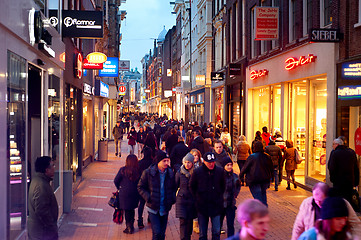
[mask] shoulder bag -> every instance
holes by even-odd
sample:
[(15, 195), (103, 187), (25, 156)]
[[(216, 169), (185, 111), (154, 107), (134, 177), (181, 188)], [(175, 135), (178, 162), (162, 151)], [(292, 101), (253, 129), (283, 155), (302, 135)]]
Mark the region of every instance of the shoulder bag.
[(296, 148), (295, 150), (295, 160), (297, 164), (303, 163), (302, 162), (303, 160), (300, 155), (298, 151), (297, 150)]

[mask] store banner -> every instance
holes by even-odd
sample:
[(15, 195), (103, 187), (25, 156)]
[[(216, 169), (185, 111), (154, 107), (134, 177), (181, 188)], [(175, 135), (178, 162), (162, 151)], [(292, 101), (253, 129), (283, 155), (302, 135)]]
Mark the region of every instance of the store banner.
[(279, 27), (279, 8), (277, 7), (256, 7), (255, 12), (255, 40), (273, 40), (278, 39), (279, 33), (278, 29)]
[(211, 72), (211, 81), (223, 81), (224, 79), (224, 73), (222, 72), (218, 72), (220, 73), (216, 72)]
[(103, 63), (103, 69), (101, 70), (99, 70), (99, 76), (102, 77), (118, 77), (119, 73), (119, 61), (117, 57), (108, 57), (106, 62)]
[(106, 84), (99, 80), (95, 80), (95, 94), (93, 95), (98, 96), (99, 96), (107, 98), (109, 97), (109, 85)]

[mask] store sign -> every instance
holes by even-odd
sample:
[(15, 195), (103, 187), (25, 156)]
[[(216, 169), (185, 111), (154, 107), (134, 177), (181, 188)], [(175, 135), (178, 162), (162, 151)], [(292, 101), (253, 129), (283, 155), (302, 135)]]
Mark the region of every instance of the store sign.
[(167, 69), (167, 75), (168, 77), (172, 77), (172, 69)]
[(237, 75), (239, 75), (237, 76), (241, 75), (241, 65), (239, 64), (229, 64), (229, 76), (233, 77)]
[(291, 70), (297, 68), (297, 67), (305, 65), (315, 61), (317, 57), (312, 54), (308, 54), (308, 57), (302, 56), (301, 55), (299, 59), (292, 57), (288, 58), (285, 62), (286, 64), (285, 69), (287, 70)]
[(344, 63), (342, 64), (341, 73), (343, 79), (357, 80), (361, 80), (361, 62), (353, 62), (349, 63)]
[(338, 88), (338, 98), (342, 100), (342, 99), (347, 100), (356, 99), (360, 99), (361, 97), (361, 86), (343, 86)]
[(355, 132), (355, 150), (356, 154), (361, 155), (361, 128), (357, 128)]
[(150, 89), (145, 89), (144, 92), (146, 93), (150, 93)]
[(130, 101), (134, 102), (135, 100), (135, 90), (136, 89), (132, 88), (130, 90)]
[(196, 85), (204, 85), (205, 83), (205, 75), (196, 75)]
[(84, 83), (83, 88), (83, 92), (88, 94), (90, 95), (94, 95), (94, 88), (90, 85), (86, 83)]
[(128, 60), (119, 60), (119, 70), (122, 71), (129, 71), (130, 69), (130, 61)]
[(98, 96), (104, 97), (108, 98), (109, 96), (109, 86), (101, 81), (99, 80), (95, 80), (95, 95)]
[(170, 90), (164, 90), (164, 97), (167, 98), (172, 96), (172, 91)]
[(99, 76), (102, 77), (118, 77), (119, 73), (119, 61), (117, 57), (108, 57), (106, 62), (104, 63), (103, 64), (103, 69), (99, 71)]
[(265, 69), (261, 70), (254, 70), (250, 71), (250, 79), (253, 80), (254, 80), (261, 77), (268, 75), (269, 71)]
[(269, 40), (278, 39), (279, 13), (279, 8), (277, 7), (256, 7), (255, 10), (256, 23), (255, 30), (255, 40)]
[(309, 33), (309, 41), (314, 42), (339, 42), (342, 37), (338, 29), (311, 29)]
[(217, 73), (219, 72), (211, 72), (211, 81), (223, 81), (224, 79), (224, 74), (223, 72)]
[(83, 68), (86, 69), (103, 69), (103, 63), (97, 63), (89, 62), (88, 59), (84, 59)]
[(126, 87), (124, 86), (119, 86), (119, 90), (118, 88), (119, 92), (119, 95), (125, 95), (126, 91)]
[(75, 53), (75, 58), (74, 65), (75, 63), (74, 72), (75, 77), (79, 78), (80, 80), (83, 74), (83, 58), (81, 54), (82, 53), (77, 53), (76, 55)]
[(89, 63), (98, 63), (98, 64), (106, 62), (107, 58), (107, 57), (104, 53), (96, 52), (91, 52), (93, 53), (89, 53), (86, 58)]
[(183, 88), (181, 87), (176, 87), (176, 94), (183, 94)]

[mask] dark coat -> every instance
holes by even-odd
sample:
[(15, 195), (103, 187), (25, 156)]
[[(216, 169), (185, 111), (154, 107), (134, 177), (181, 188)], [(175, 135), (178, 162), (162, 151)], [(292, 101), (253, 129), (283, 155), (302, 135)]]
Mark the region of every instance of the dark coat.
[(138, 207), (139, 199), (139, 194), (137, 190), (137, 186), (138, 180), (139, 178), (133, 181), (128, 178), (124, 173), (124, 171), (125, 167), (122, 167), (118, 172), (114, 180), (115, 185), (119, 191), (119, 208), (122, 209), (126, 210), (130, 210), (134, 209)]
[(276, 145), (272, 144), (274, 145), (269, 145), (265, 148), (265, 152), (270, 155), (271, 159), (273, 163), (274, 169), (278, 169), (282, 162), (282, 151), (280, 147)]
[(140, 160), (138, 164), (139, 164), (139, 168), (140, 174), (142, 174), (144, 170), (145, 170), (150, 167), (153, 163), (153, 161), (151, 157), (150, 156), (146, 157), (146, 156), (141, 160)]
[(336, 149), (331, 152), (328, 164), (328, 168), (330, 172), (330, 180), (333, 184), (333, 187), (340, 189), (344, 188), (349, 189), (359, 185), (359, 181), (360, 175), (355, 151), (343, 145), (338, 145)]
[(117, 139), (121, 139), (123, 138), (123, 134), (124, 132), (123, 128), (120, 124), (119, 127), (117, 126), (114, 127), (112, 131), (112, 133), (114, 137), (114, 139), (119, 140)]
[(142, 132), (138, 131), (137, 136), (136, 142), (137, 141), (139, 143), (144, 143), (146, 136), (147, 133), (144, 131)]
[(58, 235), (58, 228), (57, 224), (58, 214), (58, 204), (52, 188), (50, 184), (51, 179), (43, 173), (36, 173), (30, 184), (29, 190), (28, 205), (29, 214), (28, 221), (28, 231), (29, 239), (57, 239)]
[[(159, 211), (160, 207), (160, 200), (161, 196), (160, 189), (160, 176), (158, 167), (155, 163), (143, 172), (138, 184), (138, 191), (141, 196), (146, 201), (146, 205), (153, 210)], [(165, 200), (164, 198), (165, 210), (168, 212), (176, 201), (176, 195), (175, 197), (176, 190), (174, 173), (170, 168), (166, 168), (166, 173), (164, 185), (165, 191)]]
[(223, 168), (224, 164), (223, 166), (223, 162), (226, 157), (230, 157), (231, 158), (229, 154), (223, 149), (221, 153), (219, 154), (216, 153), (214, 149), (213, 151), (216, 161), (216, 165), (219, 167)]
[(246, 183), (249, 185), (265, 183), (269, 183), (271, 178), (273, 174), (273, 164), (271, 159), (269, 155), (262, 152), (257, 152), (252, 154), (247, 158), (247, 159), (244, 166), (243, 167), (240, 172), (240, 176), (242, 176), (246, 173)]
[(189, 171), (184, 168), (183, 164), (180, 169), (178, 171), (175, 176), (176, 187), (179, 188), (178, 193), (176, 199), (176, 217), (179, 218), (192, 219), (196, 218), (197, 212), (196, 213), (195, 203), (193, 195), (192, 195), (189, 187), (189, 183), (191, 175)]
[(190, 188), (192, 193), (196, 200), (196, 205), (197, 211), (203, 215), (208, 216), (215, 216), (220, 215), (223, 210), (223, 196), (225, 189), (225, 184), (224, 171), (222, 168), (215, 166), (213, 170), (209, 170), (207, 166), (203, 165), (194, 170), (190, 180)]
[(179, 169), (182, 164), (182, 160), (186, 154), (190, 152), (189, 148), (185, 145), (183, 141), (182, 141), (180, 142), (179, 142), (174, 146), (172, 151), (170, 155), (171, 165), (173, 169), (177, 169), (176, 171)]
[(172, 134), (167, 138), (166, 145), (166, 149), (168, 154), (171, 154), (172, 150), (174, 147), (178, 142), (178, 134)]
[(201, 153), (202, 157), (204, 155), (205, 151), (205, 146), (203, 145), (207, 144), (204, 140), (202, 136), (199, 136), (195, 138), (190, 145), (189, 149), (191, 150), (195, 148), (196, 149), (198, 149)]
[(233, 171), (229, 172), (226, 172), (225, 170), (225, 191), (223, 197), (224, 195), (224, 208), (226, 208), (232, 206), (236, 206), (236, 199), (240, 191), (241, 187), (239, 177)]
[(136, 131), (132, 132), (131, 130), (128, 134), (127, 138), (128, 140), (128, 145), (136, 145), (137, 134)]

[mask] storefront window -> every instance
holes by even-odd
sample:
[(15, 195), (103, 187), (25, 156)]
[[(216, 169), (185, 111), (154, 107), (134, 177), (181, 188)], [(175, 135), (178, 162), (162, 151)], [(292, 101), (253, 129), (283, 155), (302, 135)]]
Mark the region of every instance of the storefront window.
[(204, 104), (200, 104), (196, 105), (197, 107), (197, 116), (196, 120), (197, 120), (199, 124), (203, 124), (204, 122)]
[(99, 115), (100, 99), (97, 97), (95, 97), (94, 100), (94, 110), (95, 128), (95, 141), (94, 148), (96, 153), (98, 150), (98, 142), (100, 139), (99, 118), (100, 120)]
[(223, 95), (224, 90), (223, 86), (222, 88), (216, 88), (215, 91), (215, 122), (218, 123), (223, 119), (223, 115), (224, 107), (223, 101), (224, 93)]
[(272, 115), (272, 129), (270, 129), (271, 134), (274, 134), (276, 130), (280, 131), (281, 129), (281, 125), (280, 121), (281, 115), (281, 86), (279, 85), (277, 85), (272, 87), (272, 110), (273, 108)]
[(232, 110), (232, 143), (233, 145), (231, 146), (236, 146), (239, 137), (241, 133), (241, 128), (240, 130), (241, 124), (241, 113), (240, 115), (241, 109), (241, 103), (239, 102), (234, 102), (232, 105), (233, 109)]
[(253, 135), (254, 135), (256, 131), (262, 131), (262, 127), (267, 126), (269, 129), (269, 119), (270, 93), (268, 85), (267, 87), (256, 89), (253, 92), (253, 109), (254, 113), (253, 118), (254, 116), (253, 123), (253, 128), (254, 132)]
[(8, 191), (8, 211), (9, 217), (8, 228), (10, 231), (10, 239), (14, 239), (25, 229), (26, 223), (26, 187), (28, 176), (26, 170), (26, 124), (26, 78), (27, 74), (26, 67), (26, 60), (8, 51), (7, 92), (7, 157), (10, 179)]
[(55, 170), (55, 174), (53, 184), (54, 191), (58, 188), (60, 184), (60, 179), (59, 174), (60, 170), (59, 147), (60, 120), (60, 78), (53, 75), (49, 75), (48, 104), (48, 110), (49, 144), (49, 156), (51, 156), (54, 161), (56, 166)]
[(327, 82), (326, 78), (319, 78), (310, 81), (310, 95), (309, 100), (310, 104), (309, 113), (309, 148), (308, 175), (313, 178), (317, 179), (320, 181), (324, 181), (326, 176), (326, 146), (327, 106)]

